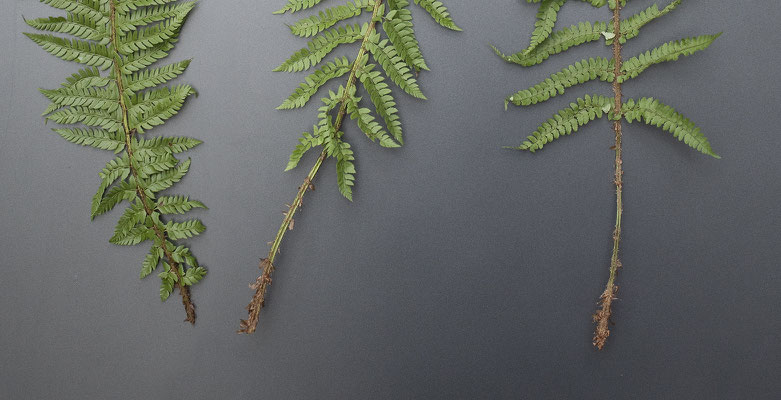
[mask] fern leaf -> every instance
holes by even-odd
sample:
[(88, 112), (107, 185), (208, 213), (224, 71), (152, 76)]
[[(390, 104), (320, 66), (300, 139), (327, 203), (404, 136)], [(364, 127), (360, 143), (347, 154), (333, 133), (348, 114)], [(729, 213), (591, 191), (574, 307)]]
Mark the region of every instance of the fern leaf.
[(117, 30), (123, 33), (129, 32), (150, 24), (176, 18), (181, 18), (189, 13), (195, 7), (195, 2), (190, 1), (188, 2), (182, 2), (171, 4), (155, 5), (142, 8), (131, 14), (121, 16), (117, 22)]
[(205, 227), (200, 220), (195, 219), (182, 222), (168, 222), (165, 226), (166, 234), (167, 232), (169, 238), (173, 240), (186, 239), (196, 236), (205, 231)]
[(646, 69), (652, 65), (664, 62), (675, 61), (681, 56), (687, 56), (699, 51), (707, 49), (722, 33), (712, 35), (705, 35), (683, 39), (666, 43), (658, 47), (625, 61), (622, 67), (622, 74), (619, 78), (619, 83), (636, 77)]
[(167, 171), (150, 176), (148, 180), (146, 180), (146, 188), (153, 193), (159, 192), (168, 188), (182, 179), (186, 174), (189, 169), (191, 161), (188, 159), (175, 167)]
[(311, 8), (319, 4), (323, 0), (288, 0), (288, 4), (279, 10), (275, 11), (274, 14), (283, 14), (288, 11), (292, 13), (306, 9)]
[(112, 132), (100, 129), (64, 128), (52, 129), (64, 139), (72, 143), (84, 146), (89, 146), (98, 149), (111, 151), (118, 153), (124, 150), (125, 144), (124, 139), (118, 131)]
[(555, 24), (560, 7), (567, 1), (565, 0), (542, 0), (536, 16), (535, 28), (532, 34), (530, 45), (523, 52), (523, 54), (527, 55), (549, 37)]
[[(680, 5), (682, 0), (675, 0), (660, 11), (655, 3), (643, 11), (626, 19), (621, 22), (621, 37), (620, 42), (623, 44), (628, 40), (638, 36), (641, 28), (650, 22), (669, 13)], [(608, 39), (606, 44), (612, 44), (612, 40)]]
[(635, 121), (641, 121), (647, 124), (655, 126), (673, 134), (674, 137), (700, 152), (718, 159), (719, 157), (712, 149), (708, 140), (696, 125), (691, 121), (676, 111), (671, 107), (664, 104), (653, 98), (642, 98), (636, 102), (630, 99), (624, 106), (624, 116), (628, 123)]
[(324, 32), (310, 40), (307, 47), (298, 51), (273, 71), (297, 72), (306, 70), (318, 64), (332, 51), (341, 44), (347, 44), (356, 42), (362, 38), (361, 29), (360, 25), (357, 24), (353, 25), (347, 25), (331, 29)]
[(115, 228), (115, 232), (110, 241), (112, 243), (122, 242), (132, 235), (134, 230), (138, 224), (142, 224), (146, 219), (147, 215), (142, 205), (137, 201), (128, 207), (118, 221)]
[(195, 200), (190, 200), (188, 196), (160, 196), (155, 204), (158, 211), (163, 214), (183, 214), (195, 208), (206, 208), (204, 204)]
[(378, 122), (376, 122), (375, 118), (371, 113), (371, 109), (360, 107), (359, 103), (361, 99), (356, 97), (351, 96), (347, 102), (347, 112), (350, 116), (350, 118), (356, 121), (359, 128), (371, 141), (378, 141), (381, 146), (390, 148), (399, 147), (399, 145), (390, 138), (387, 133)]
[(604, 81), (611, 81), (614, 79), (611, 66), (614, 62), (605, 58), (599, 57), (580, 61), (554, 74), (549, 78), (542, 82), (528, 89), (520, 91), (512, 95), (505, 99), (505, 108), (509, 102), (519, 106), (526, 106), (536, 104), (547, 100), (552, 97), (563, 94), (567, 88), (596, 79)]
[[(396, 12), (392, 18), (387, 18), (383, 23), (383, 29), (399, 55), (411, 68), (415, 68), (417, 71), (422, 70), (428, 71), (429, 69), (422, 55), (418, 41), (416, 38), (412, 21), (412, 14), (407, 8), (393, 8)], [(409, 3), (405, 1), (403, 6), (406, 7)]]
[(134, 150), (134, 154), (138, 156), (173, 154), (181, 153), (191, 149), (201, 144), (202, 141), (187, 137), (157, 137), (150, 139), (145, 139), (141, 138), (133, 139), (132, 146)]
[[(591, 42), (597, 41), (603, 38), (602, 32), (612, 32), (613, 28), (607, 22), (602, 21), (598, 22), (582, 22), (564, 29), (552, 32), (549, 37), (528, 53), (522, 52), (506, 55), (492, 45), (494, 52), (506, 61), (525, 66), (533, 66), (541, 63), (551, 56), (565, 51), (572, 47)], [(655, 4), (621, 22), (622, 44), (637, 36), (643, 26), (659, 17), (668, 13), (680, 4), (680, 0), (676, 0), (660, 11)], [(609, 39), (605, 39), (608, 44), (613, 42)]]
[(367, 42), (367, 48), (371, 53), (376, 61), (380, 64), (387, 75), (391, 80), (403, 90), (414, 97), (425, 100), (426, 98), (420, 89), (415, 78), (404, 60), (399, 56), (394, 47), (388, 45), (389, 41), (387, 39), (377, 42), (379, 35), (375, 35), (373, 39)]
[(323, 144), (324, 138), (319, 132), (319, 128), (316, 126), (313, 128), (314, 136), (308, 132), (304, 132), (299, 140), (299, 143), (289, 157), (289, 161), (285, 171), (288, 171), (296, 168), (304, 154), (311, 149)]
[(351, 70), (352, 65), (346, 57), (342, 57), (341, 59), (337, 58), (333, 62), (329, 62), (304, 79), (306, 80), (276, 109), (291, 109), (303, 107), (318, 90), (325, 84), (332, 79), (343, 76)]
[(41, 2), (50, 6), (69, 12), (74, 15), (87, 20), (95, 25), (104, 25), (108, 22), (108, 18), (96, 7), (92, 7), (78, 0), (41, 0)]
[(161, 257), (159, 253), (160, 248), (156, 246), (152, 246), (150, 252), (146, 255), (142, 265), (142, 269), (140, 274), (140, 278), (142, 279), (149, 275), (156, 269), (159, 264)]
[(83, 88), (77, 88), (71, 87), (69, 88), (63, 88), (52, 90), (41, 89), (40, 92), (59, 108), (69, 106), (79, 106), (91, 109), (103, 110), (110, 113), (114, 112), (119, 108), (117, 92), (114, 87), (104, 89), (91, 87)]
[(571, 103), (569, 107), (559, 111), (556, 115), (543, 124), (516, 149), (534, 152), (541, 149), (547, 144), (557, 139), (562, 135), (567, 135), (577, 131), (579, 127), (583, 126), (597, 118), (601, 118), (603, 114), (610, 110), (612, 103), (612, 99), (597, 95), (589, 96), (587, 95), (583, 98), (579, 98), (575, 103)]
[(119, 49), (123, 54), (128, 54), (139, 51), (149, 49), (162, 44), (170, 43), (170, 41), (177, 38), (179, 31), (192, 7), (183, 12), (178, 13), (172, 18), (150, 27), (144, 28), (129, 32), (124, 39)]
[(118, 115), (118, 111), (112, 112), (101, 110), (90, 109), (84, 107), (74, 106), (60, 110), (49, 115), (45, 118), (59, 124), (76, 124), (81, 123), (87, 126), (94, 127), (99, 127), (109, 131), (117, 131), (122, 128), (120, 119)]
[(176, 35), (170, 39), (147, 49), (138, 51), (128, 55), (124, 60), (121, 60), (120, 67), (124, 75), (125, 74), (131, 74), (146, 68), (168, 56), (168, 52), (173, 48), (176, 41)]
[(102, 198), (93, 197), (93, 205), (91, 214), (93, 218), (96, 216), (101, 215), (111, 210), (123, 200), (134, 201), (137, 197), (137, 188), (134, 183), (127, 181), (123, 181), (119, 185), (111, 187)]
[(400, 144), (403, 144), (403, 137), (402, 126), (398, 114), (395, 101), (391, 91), (380, 72), (373, 70), (375, 65), (366, 65), (360, 72), (358, 77), (369, 95), (378, 115), (383, 119), (390, 135)]
[(159, 86), (174, 79), (185, 72), (191, 61), (191, 59), (171, 64), (158, 68), (141, 70), (135, 73), (130, 76), (127, 82), (127, 90), (131, 95), (142, 90)]
[(25, 20), (26, 23), (33, 28), (44, 31), (68, 34), (84, 40), (91, 40), (100, 41), (107, 38), (106, 32), (98, 25), (86, 18), (77, 14), (70, 14), (66, 17), (57, 17), (41, 18), (30, 20)]
[(130, 128), (142, 133), (162, 124), (178, 112), (183, 105), (186, 98), (196, 93), (193, 88), (188, 85), (181, 85), (171, 88), (166, 87), (150, 92), (146, 92), (131, 100), (134, 105), (128, 110)]
[(289, 27), (291, 31), (294, 35), (304, 37), (311, 37), (327, 29), (344, 20), (360, 15), (365, 10), (371, 10), (374, 6), (373, 0), (353, 0), (347, 2), (343, 5), (332, 7), (320, 12), (319, 14), (301, 19)]
[(154, 237), (154, 232), (149, 228), (143, 225), (138, 225), (130, 230), (127, 234), (117, 238), (113, 237), (110, 239), (110, 243), (117, 245), (124, 246), (131, 246), (136, 245), (147, 240), (152, 240)]
[(456, 31), (461, 31), (462, 29), (455, 24), (446, 8), (441, 1), (435, 0), (414, 0), (414, 2), (428, 12), (437, 23), (446, 28)]
[(349, 143), (337, 139), (334, 148), (334, 156), (337, 160), (336, 166), (337, 174), (337, 181), (340, 192), (344, 197), (351, 201), (352, 201), (352, 188), (354, 185), (356, 169), (353, 162), (354, 160), (354, 154)]
[(108, 69), (113, 65), (113, 61), (106, 46), (92, 42), (75, 39), (69, 39), (63, 38), (49, 34), (39, 34), (25, 33), (25, 35), (49, 53), (66, 61), (74, 61), (85, 65), (97, 67), (104, 70)]

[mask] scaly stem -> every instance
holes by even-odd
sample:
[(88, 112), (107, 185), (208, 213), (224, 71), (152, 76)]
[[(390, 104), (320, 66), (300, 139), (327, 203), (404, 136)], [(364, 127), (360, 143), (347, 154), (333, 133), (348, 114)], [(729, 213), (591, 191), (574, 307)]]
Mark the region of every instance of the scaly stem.
[(611, 306), (618, 288), (615, 282), (618, 270), (622, 265), (619, 259), (619, 247), (621, 235), (621, 222), (623, 210), (622, 194), (623, 190), (622, 132), (622, 89), (619, 81), (622, 65), (622, 47), (620, 41), (621, 36), (620, 23), (620, 1), (616, 0), (616, 6), (613, 12), (613, 27), (615, 35), (613, 39), (613, 57), (615, 61), (613, 88), (615, 99), (613, 114), (616, 118), (613, 122), (613, 127), (615, 134), (615, 175), (614, 182), (616, 186), (616, 222), (613, 234), (613, 248), (610, 267), (610, 273), (606, 288), (600, 298), (601, 307), (594, 316), (594, 320), (597, 325), (592, 343), (599, 349), (603, 349), (610, 334), (609, 327), (612, 310)]
[[(136, 192), (147, 215), (151, 217), (155, 211), (155, 204), (150, 204), (150, 200), (141, 184), (137, 170), (133, 163), (132, 138), (136, 131), (129, 127), (128, 107), (125, 101), (125, 92), (122, 72), (120, 65), (121, 55), (118, 50), (119, 44), (116, 27), (116, 0), (110, 0), (110, 13), (111, 35), (110, 40), (114, 55), (114, 72), (122, 118), (123, 130), (125, 134), (125, 148), (129, 162), (129, 168), (136, 183)], [(167, 245), (167, 235), (164, 228), (159, 227), (157, 223), (153, 223), (153, 229), (159, 241), (167, 261), (176, 277), (175, 287), (179, 289), (187, 316), (185, 320), (194, 325), (196, 317), (194, 305), (191, 300), (188, 287), (181, 284), (182, 277), (179, 271), (179, 265), (174, 259)]]
[[(275, 267), (274, 262), (286, 232), (292, 229), (292, 225), (295, 214), (302, 206), (304, 196), (309, 189), (314, 190), (313, 181), (320, 168), (327, 157), (327, 151), (323, 150), (301, 186), (294, 200), (289, 206), (288, 211), (284, 213), (285, 217), (270, 248), (267, 258), (261, 260), (260, 267), (262, 273), (250, 287), (256, 291), (252, 300), (247, 307), (249, 319), (240, 321), (240, 328), (237, 333), (245, 333), (250, 334), (255, 332), (258, 322), (259, 313), (265, 304), (265, 296), (272, 281), (271, 276)], [(368, 39), (374, 33), (377, 21), (376, 20), (384, 0), (376, 0), (369, 25), (361, 43), (360, 49), (351, 69), (339, 110), (334, 125), (334, 131), (339, 133), (347, 111), (347, 103), (351, 89), (355, 84), (357, 77), (357, 73), (361, 66), (361, 60), (366, 56)]]

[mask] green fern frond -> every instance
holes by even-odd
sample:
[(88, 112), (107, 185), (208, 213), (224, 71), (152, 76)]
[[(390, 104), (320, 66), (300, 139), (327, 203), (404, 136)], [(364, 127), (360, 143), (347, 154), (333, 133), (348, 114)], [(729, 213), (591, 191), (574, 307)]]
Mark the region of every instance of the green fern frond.
[(664, 62), (675, 61), (681, 56), (687, 56), (699, 51), (707, 49), (722, 33), (712, 35), (705, 35), (683, 39), (666, 43), (658, 47), (625, 61), (622, 66), (622, 74), (619, 78), (619, 83), (636, 77), (646, 69), (652, 65)]
[[(529, 53), (522, 52), (506, 55), (497, 48), (492, 46), (495, 53), (506, 61), (528, 67), (539, 64), (546, 60), (551, 56), (565, 51), (572, 47), (587, 43), (605, 39), (606, 44), (612, 44), (612, 39), (605, 38), (602, 33), (614, 33), (612, 26), (608, 27), (608, 22), (601, 21), (597, 22), (581, 22), (575, 25), (553, 32), (541, 43)], [(621, 22), (621, 40), (622, 44), (638, 35), (642, 27), (659, 17), (667, 14), (680, 4), (680, 0), (676, 0), (660, 11), (655, 4)]]
[(528, 89), (520, 91), (506, 98), (505, 103), (505, 109), (509, 102), (518, 106), (526, 106), (536, 104), (547, 100), (552, 97), (563, 94), (567, 88), (596, 79), (604, 81), (613, 81), (612, 65), (613, 61), (606, 58), (599, 57), (580, 61), (554, 74), (543, 82), (536, 85)]
[[(419, 43), (415, 36), (411, 12), (406, 8), (393, 8), (397, 12), (391, 17), (386, 19), (383, 23), (383, 29), (399, 55), (409, 65), (418, 70), (429, 70), (420, 50)], [(405, 0), (404, 2), (398, 1), (396, 7), (405, 7), (410, 4)]]
[[(526, 106), (545, 101), (552, 97), (563, 94), (567, 88), (596, 79), (611, 83), (615, 78), (613, 71), (615, 61), (604, 58), (593, 58), (578, 62), (553, 75), (544, 81), (528, 89), (520, 91), (508, 97), (505, 101), (505, 107), (509, 102), (519, 106)], [(681, 56), (687, 56), (707, 48), (720, 34), (706, 35), (670, 42), (659, 47), (627, 60), (622, 65), (622, 73), (618, 77), (618, 82), (622, 83), (638, 76), (649, 67), (655, 64), (677, 60)]]
[(339, 45), (353, 43), (363, 38), (361, 25), (356, 24), (342, 26), (326, 31), (315, 37), (308, 43), (307, 48), (302, 49), (295, 53), (278, 67), (273, 71), (297, 72), (309, 69), (320, 62), (332, 51)]
[(587, 95), (583, 98), (576, 99), (576, 103), (571, 103), (569, 107), (559, 111), (559, 112), (543, 124), (519, 146), (514, 148), (520, 150), (527, 150), (531, 152), (535, 152), (543, 148), (547, 144), (557, 139), (563, 135), (568, 135), (577, 131), (579, 127), (583, 126), (610, 111), (612, 99), (603, 96), (595, 95), (591, 96)]
[[(509, 103), (522, 106), (540, 103), (565, 92), (567, 88), (596, 79), (612, 82), (613, 98), (594, 95), (579, 99), (544, 123), (515, 149), (535, 152), (563, 135), (568, 135), (605, 114), (611, 122), (615, 143), (611, 148), (615, 155), (613, 179), (616, 191), (616, 221), (612, 237), (613, 247), (607, 284), (600, 297), (599, 308), (593, 317), (596, 327), (592, 343), (601, 351), (609, 338), (613, 304), (618, 288), (615, 280), (622, 265), (619, 252), (622, 230), (624, 175), (623, 144), (625, 138), (623, 124), (624, 119), (629, 123), (640, 121), (660, 128), (699, 152), (719, 159), (707, 139), (696, 125), (672, 108), (653, 98), (623, 101), (622, 83), (635, 78), (652, 65), (677, 59), (708, 48), (720, 34), (699, 36), (670, 42), (627, 60), (623, 59), (623, 43), (639, 35), (640, 29), (648, 23), (670, 12), (681, 4), (681, 0), (674, 1), (660, 11), (656, 4), (626, 19), (620, 19), (625, 0), (606, 0), (612, 15), (611, 22), (581, 23), (559, 31), (552, 31), (557, 12), (564, 1), (544, 0), (527, 0), (528, 2), (541, 3), (536, 27), (529, 49), (507, 56), (494, 47), (495, 53), (507, 61), (526, 66), (537, 65), (552, 55), (584, 43), (604, 39), (607, 44), (612, 46), (613, 58), (594, 57), (573, 64), (531, 88), (517, 92), (505, 99), (505, 109)], [(598, 7), (604, 6), (606, 2), (585, 0)]]
[(636, 102), (630, 99), (624, 105), (624, 116), (627, 122), (641, 121), (647, 124), (655, 126), (673, 134), (674, 137), (700, 152), (718, 159), (721, 157), (713, 151), (708, 140), (700, 130), (693, 122), (686, 118), (671, 107), (664, 104), (653, 98), (642, 98)]
[[(166, 57), (177, 41), (180, 30), (195, 3), (172, 0), (41, 0), (46, 4), (65, 11), (67, 16), (34, 19), (24, 21), (31, 27), (42, 31), (63, 34), (71, 37), (56, 36), (50, 33), (25, 33), (29, 38), (48, 52), (62, 59), (90, 66), (72, 75), (57, 89), (42, 89), (41, 93), (51, 102), (44, 113), (46, 120), (69, 126), (53, 129), (59, 136), (72, 143), (110, 151), (118, 155), (99, 173), (100, 183), (91, 203), (90, 214), (93, 218), (112, 210), (125, 200), (130, 203), (119, 219), (110, 242), (119, 245), (133, 245), (149, 240), (153, 244), (143, 263), (141, 277), (148, 276), (161, 261), (167, 268), (163, 275), (164, 299), (176, 287), (180, 288), (187, 315), (187, 320), (194, 323), (195, 315), (187, 286), (199, 281), (206, 272), (192, 257), (183, 262), (171, 252), (179, 248), (170, 241), (189, 238), (201, 233), (205, 228), (201, 221), (163, 222), (162, 214), (181, 214), (204, 205), (185, 196), (158, 196), (159, 192), (168, 188), (183, 178), (189, 168), (190, 160), (179, 162), (175, 155), (197, 146), (201, 141), (186, 137), (158, 137), (147, 139), (139, 136), (151, 128), (161, 125), (178, 112), (188, 97), (196, 93), (190, 85), (162, 86), (184, 73), (189, 64), (189, 60), (154, 68), (148, 68)], [(100, 70), (110, 70), (104, 76)]]
[[(329, 8), (312, 16), (299, 19), (290, 29), (295, 36), (313, 37), (307, 46), (283, 62), (275, 71), (297, 72), (317, 66), (340, 44), (360, 42), (357, 54), (350, 63), (346, 57), (320, 66), (283, 102), (279, 109), (290, 109), (303, 106), (323, 87), (335, 78), (347, 75), (346, 85), (340, 85), (337, 91), (329, 90), (317, 112), (317, 121), (311, 132), (303, 133), (288, 160), (286, 171), (296, 168), (305, 154), (315, 148), (322, 147), (320, 155), (298, 191), (295, 200), (291, 202), (266, 258), (261, 261), (262, 275), (250, 286), (256, 291), (248, 308), (249, 318), (240, 322), (239, 333), (253, 333), (257, 327), (259, 311), (265, 306), (265, 296), (270, 284), (275, 260), (285, 233), (293, 228), (295, 215), (300, 208), (305, 194), (314, 189), (313, 180), (325, 161), (332, 158), (336, 160), (337, 185), (341, 194), (351, 202), (356, 173), (354, 152), (344, 138), (343, 123), (349, 117), (368, 138), (384, 147), (399, 147), (403, 138), (400, 117), (393, 94), (386, 81), (386, 76), (408, 94), (421, 99), (425, 99), (416, 78), (418, 71), (430, 69), (424, 60), (413, 26), (409, 0), (353, 0), (345, 5)], [(441, 1), (415, 0), (418, 4), (440, 24), (450, 29), (459, 30)], [(276, 13), (295, 12), (313, 7), (324, 2), (316, 0), (287, 0), (287, 4)], [(341, 21), (358, 16), (370, 10), (372, 15), (361, 25), (330, 28)], [(368, 106), (367, 96), (355, 95), (361, 88), (366, 92), (377, 116)]]
[(351, 70), (352, 64), (345, 56), (340, 59), (338, 58), (331, 62), (327, 63), (306, 78), (299, 86), (277, 109), (290, 109), (303, 107), (316, 92), (325, 84), (332, 79), (343, 76)]
[(311, 8), (319, 4), (323, 0), (288, 0), (288, 4), (279, 10), (275, 11), (274, 14), (283, 14), (288, 11), (292, 13), (306, 9)]
[(412, 73), (408, 64), (399, 56), (394, 47), (390, 45), (387, 39), (377, 42), (379, 35), (373, 35), (366, 44), (368, 50), (383, 69), (388, 77), (403, 90), (414, 97), (425, 100), (426, 98), (418, 86), (417, 81)]
[(374, 4), (372, 0), (351, 0), (342, 5), (329, 8), (315, 15), (301, 19), (289, 27), (291, 31), (294, 35), (304, 37), (311, 37), (327, 29), (344, 20), (358, 16), (365, 10), (370, 11)]
[(565, 0), (542, 0), (536, 16), (535, 28), (532, 34), (530, 45), (523, 51), (523, 55), (527, 55), (535, 49), (540, 44), (548, 38), (552, 31), (555, 24), (560, 7), (567, 1)]
[(454, 23), (446, 7), (441, 1), (433, 0), (414, 0), (414, 2), (428, 12), (437, 23), (446, 28), (456, 31), (460, 31), (463, 30)]
[[(379, 71), (374, 71), (374, 65), (367, 65), (359, 71), (358, 78), (369, 95), (372, 102), (379, 116), (383, 119), (388, 130), (391, 135), (399, 144), (403, 144), (403, 134), (401, 124), (396, 107), (396, 103), (393, 97), (392, 92), (386, 83), (384, 78)], [(391, 148), (397, 146), (387, 146)]]

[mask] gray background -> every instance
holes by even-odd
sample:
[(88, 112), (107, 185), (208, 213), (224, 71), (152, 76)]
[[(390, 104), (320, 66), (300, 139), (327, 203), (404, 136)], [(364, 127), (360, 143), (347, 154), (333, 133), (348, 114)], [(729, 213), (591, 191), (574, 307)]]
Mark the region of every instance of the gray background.
[[(502, 98), (583, 57), (610, 54), (602, 44), (585, 45), (530, 69), (504, 63), (490, 52), (489, 42), (509, 52), (528, 44), (536, 7), (513, 0), (446, 2), (464, 33), (442, 30), (415, 7), (417, 32), (432, 72), (420, 76), (428, 103), (399, 96), (407, 143), (402, 150), (385, 150), (367, 141), (351, 123), (346, 132), (357, 153), (358, 181), (354, 204), (338, 196), (332, 162), (327, 164), (284, 246), (268, 304), (254, 337), (234, 334), (252, 292), (246, 287), (258, 274), (257, 263), (315, 155), (309, 155), (296, 172), (281, 172), (300, 132), (314, 124), (317, 101), (301, 112), (274, 111), (304, 75), (269, 72), (285, 57), (305, 44), (285, 28), (296, 18), (271, 15), (284, 1), (201, 1), (170, 60), (195, 57), (184, 79), (201, 92), (158, 134), (189, 134), (206, 142), (193, 152), (191, 173), (173, 190), (203, 200), (211, 209), (195, 213), (209, 226), (206, 234), (188, 242), (211, 274), (192, 291), (199, 317), (196, 327), (187, 326), (178, 296), (161, 305), (157, 278), (137, 279), (146, 246), (123, 248), (107, 244), (120, 211), (89, 221), (89, 202), (109, 154), (69, 144), (50, 132), (39, 116), (47, 104), (37, 87), (55, 87), (79, 67), (53, 58), (24, 37), (23, 17), (47, 16), (57, 11), (31, 0), (3, 0), (0, 15), (0, 138), (0, 266), (0, 398), (195, 398), (765, 398), (781, 397), (781, 346), (779, 212), (779, 62), (776, 23), (781, 17), (781, 6), (771, 1), (688, 1), (675, 12), (649, 26), (627, 46), (627, 56), (680, 37), (726, 31), (708, 51), (651, 69), (624, 87), (627, 97), (658, 96), (698, 123), (724, 159), (719, 161), (700, 155), (658, 129), (636, 124), (626, 128), (626, 206), (620, 295), (608, 349), (600, 353), (592, 350), (590, 316), (606, 281), (614, 210), (611, 134), (607, 121), (599, 121), (533, 155), (500, 149), (517, 143), (561, 106), (586, 93), (610, 94), (609, 84), (591, 83), (541, 106), (503, 111)], [(610, 18), (608, 12), (574, 1), (563, 9), (559, 25)], [(634, 1), (627, 14), (649, 6), (651, 1)]]

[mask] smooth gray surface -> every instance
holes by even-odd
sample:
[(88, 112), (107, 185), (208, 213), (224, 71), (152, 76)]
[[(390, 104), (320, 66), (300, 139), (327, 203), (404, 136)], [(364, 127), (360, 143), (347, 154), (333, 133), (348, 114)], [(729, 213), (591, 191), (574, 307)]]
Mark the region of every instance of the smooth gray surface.
[[(282, 172), (300, 131), (312, 126), (317, 103), (298, 113), (273, 110), (305, 75), (269, 72), (306, 41), (291, 37), (285, 25), (295, 18), (271, 15), (284, 1), (203, 0), (189, 21), (170, 60), (195, 57), (184, 79), (201, 92), (157, 134), (189, 134), (206, 142), (188, 155), (194, 159), (190, 174), (174, 189), (204, 201), (211, 209), (197, 213), (209, 227), (206, 234), (188, 243), (210, 273), (193, 291), (199, 318), (196, 327), (187, 326), (178, 298), (159, 304), (157, 278), (137, 279), (146, 246), (122, 248), (107, 243), (120, 211), (89, 221), (89, 203), (108, 153), (71, 145), (52, 134), (39, 116), (47, 104), (36, 88), (56, 86), (79, 67), (57, 60), (23, 37), (23, 17), (51, 16), (53, 9), (30, 0), (4, 0), (0, 6), (0, 133), (0, 267), (0, 398), (8, 399), (425, 398), (644, 398), (772, 399), (781, 397), (781, 312), (779, 173), (780, 127), (777, 28), (781, 7), (776, 1), (687, 1), (676, 12), (648, 26), (626, 50), (628, 56), (680, 37), (726, 31), (707, 52), (651, 69), (624, 87), (627, 97), (657, 96), (700, 124), (723, 161), (701, 156), (658, 129), (634, 124), (625, 129), (626, 206), (620, 296), (608, 349), (600, 354), (591, 348), (591, 314), (606, 280), (614, 211), (611, 134), (607, 121), (599, 121), (533, 155), (500, 149), (517, 143), (556, 110), (584, 93), (610, 94), (609, 84), (592, 82), (546, 104), (503, 112), (502, 98), (583, 57), (610, 54), (602, 44), (585, 45), (529, 70), (505, 63), (493, 55), (487, 44), (517, 52), (528, 42), (536, 8), (518, 0), (447, 1), (463, 33), (445, 31), (414, 9), (417, 31), (432, 72), (420, 76), (428, 103), (399, 96), (407, 143), (402, 150), (385, 150), (368, 142), (351, 123), (346, 132), (357, 153), (358, 181), (354, 204), (338, 196), (332, 162), (328, 163), (283, 249), (268, 304), (254, 337), (233, 334), (252, 293), (246, 286), (257, 276), (257, 262), (282, 219), (280, 214), (315, 159), (312, 153), (295, 172)], [(607, 12), (573, 1), (563, 9), (559, 25), (610, 18)], [(634, 1), (627, 13), (647, 7), (652, 1)]]

